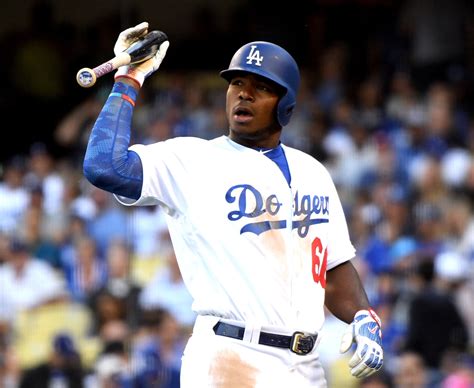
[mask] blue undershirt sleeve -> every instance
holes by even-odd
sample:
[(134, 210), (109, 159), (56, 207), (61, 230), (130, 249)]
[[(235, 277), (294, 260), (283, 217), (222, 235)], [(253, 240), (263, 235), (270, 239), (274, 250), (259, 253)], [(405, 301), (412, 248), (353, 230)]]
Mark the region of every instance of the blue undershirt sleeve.
[(124, 83), (116, 82), (93, 127), (88, 143), (83, 165), (83, 172), (88, 181), (95, 186), (111, 193), (136, 200), (140, 198), (143, 181), (143, 171), (141, 161), (137, 153), (127, 150), (130, 144), (132, 113), (133, 115), (133, 105), (129, 100), (136, 101), (137, 91)]

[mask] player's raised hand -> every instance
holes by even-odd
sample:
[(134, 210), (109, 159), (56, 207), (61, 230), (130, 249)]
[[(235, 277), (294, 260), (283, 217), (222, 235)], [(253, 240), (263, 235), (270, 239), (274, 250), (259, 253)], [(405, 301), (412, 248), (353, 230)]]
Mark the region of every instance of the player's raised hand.
[[(158, 50), (153, 57), (143, 62), (128, 65), (120, 67), (115, 74), (114, 78), (117, 80), (120, 77), (125, 77), (130, 78), (137, 82), (141, 87), (143, 84), (145, 79), (159, 68), (166, 54), (170, 42), (167, 40), (160, 45)], [(118, 51), (120, 52), (127, 48), (141, 37), (145, 35), (148, 31), (148, 22), (142, 22), (136, 26), (125, 30), (120, 33), (117, 41), (114, 47), (114, 52)]]
[(129, 28), (125, 30), (120, 33), (114, 46), (114, 53), (116, 56), (124, 51), (141, 37), (145, 36), (147, 34), (149, 25), (148, 22), (143, 22), (133, 27)]
[(343, 335), (340, 347), (340, 353), (346, 353), (350, 348), (354, 342), (356, 345), (356, 349), (349, 363), (351, 370), (351, 374), (356, 377), (360, 378), (368, 376), (379, 370), (383, 364), (383, 357), (382, 340), (381, 323), (380, 319), (372, 309), (367, 310), (361, 310), (357, 312), (352, 323), (349, 326), (345, 334)]

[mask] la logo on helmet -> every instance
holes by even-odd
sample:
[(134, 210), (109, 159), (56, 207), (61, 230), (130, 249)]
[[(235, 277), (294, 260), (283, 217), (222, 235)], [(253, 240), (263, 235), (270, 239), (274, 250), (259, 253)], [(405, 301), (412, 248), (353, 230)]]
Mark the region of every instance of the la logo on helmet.
[(253, 64), (253, 61), (255, 61), (255, 65), (257, 66), (261, 66), (261, 62), (263, 61), (263, 56), (260, 55), (260, 51), (258, 50), (256, 45), (252, 45), (251, 48), (249, 55), (246, 57), (247, 61), (246, 63), (249, 64)]

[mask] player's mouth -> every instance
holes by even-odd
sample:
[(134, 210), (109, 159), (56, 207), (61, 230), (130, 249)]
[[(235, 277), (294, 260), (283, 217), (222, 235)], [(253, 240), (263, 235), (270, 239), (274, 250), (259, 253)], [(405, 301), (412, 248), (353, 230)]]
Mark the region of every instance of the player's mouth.
[(233, 119), (238, 123), (246, 123), (250, 121), (254, 116), (252, 112), (249, 108), (241, 106), (238, 106), (233, 109)]

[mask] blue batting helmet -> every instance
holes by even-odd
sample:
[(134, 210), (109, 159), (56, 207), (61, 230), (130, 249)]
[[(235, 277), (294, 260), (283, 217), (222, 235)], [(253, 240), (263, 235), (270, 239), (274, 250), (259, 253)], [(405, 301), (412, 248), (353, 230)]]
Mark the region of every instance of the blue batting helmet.
[(296, 103), (296, 97), (300, 82), (300, 75), (298, 66), (293, 57), (283, 48), (275, 44), (263, 41), (256, 41), (244, 45), (235, 53), (230, 63), (229, 68), (220, 72), (221, 76), (229, 82), (235, 73), (242, 71), (259, 75), (272, 81), (284, 88), (285, 92), (278, 103), (277, 114), (278, 123), (282, 126), (288, 124)]

